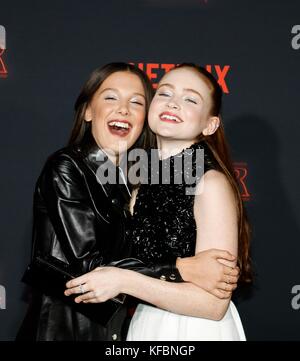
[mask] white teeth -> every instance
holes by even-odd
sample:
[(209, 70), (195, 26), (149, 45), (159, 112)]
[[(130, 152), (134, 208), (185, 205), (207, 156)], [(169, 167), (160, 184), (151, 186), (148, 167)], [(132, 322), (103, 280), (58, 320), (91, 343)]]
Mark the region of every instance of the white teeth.
[(165, 119), (172, 120), (177, 122), (181, 122), (177, 117), (165, 114), (164, 113), (161, 117), (161, 119)]
[(126, 129), (129, 129), (129, 124), (127, 123), (115, 121), (114, 121), (107, 123), (111, 126), (115, 126)]

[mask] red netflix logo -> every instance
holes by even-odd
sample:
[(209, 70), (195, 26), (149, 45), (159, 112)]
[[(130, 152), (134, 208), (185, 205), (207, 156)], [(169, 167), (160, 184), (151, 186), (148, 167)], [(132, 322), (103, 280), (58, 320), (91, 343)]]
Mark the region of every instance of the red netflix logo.
[(7, 73), (8, 74), (6, 66), (3, 59), (3, 55), (6, 49), (6, 32), (4, 26), (0, 25), (0, 77), (4, 78), (7, 77)]
[(240, 187), (241, 195), (243, 200), (246, 201), (250, 200), (251, 195), (250, 194), (247, 187), (246, 180), (246, 179), (248, 175), (248, 165), (245, 163), (234, 163), (234, 171)]
[[(147, 74), (149, 78), (152, 82), (155, 89), (159, 81), (162, 76), (170, 70), (176, 66), (176, 64), (162, 63), (131, 63), (136, 65)], [(225, 78), (226, 78), (230, 69), (230, 65), (206, 65), (205, 67), (207, 71), (208, 71), (214, 75), (221, 87), (224, 93), (229, 94), (229, 88)]]

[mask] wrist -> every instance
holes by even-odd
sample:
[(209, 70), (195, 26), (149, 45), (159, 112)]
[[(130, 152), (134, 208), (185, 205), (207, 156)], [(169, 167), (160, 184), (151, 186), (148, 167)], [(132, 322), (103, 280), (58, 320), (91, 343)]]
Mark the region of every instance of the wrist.
[(189, 279), (188, 271), (188, 267), (186, 265), (186, 260), (187, 259), (178, 257), (176, 261), (176, 267), (178, 270), (183, 280), (184, 281), (188, 281)]
[(134, 275), (135, 277), (135, 272), (130, 270), (124, 269), (122, 269), (120, 287), (120, 293), (129, 294), (132, 292), (132, 282)]

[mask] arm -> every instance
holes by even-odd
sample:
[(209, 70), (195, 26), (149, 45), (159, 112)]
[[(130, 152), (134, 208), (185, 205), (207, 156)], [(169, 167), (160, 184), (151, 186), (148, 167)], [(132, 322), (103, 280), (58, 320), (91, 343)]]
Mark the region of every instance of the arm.
[(178, 258), (176, 262), (176, 266), (180, 275), (181, 275), (183, 281), (193, 283), (210, 293), (220, 298), (231, 297), (232, 290), (236, 289), (239, 276), (239, 267), (232, 268), (231, 266), (224, 264), (223, 260), (231, 261), (235, 261), (235, 257), (227, 251), (219, 249), (207, 249), (199, 252), (193, 257)]
[(44, 233), (48, 230), (43, 228), (49, 218), (67, 262), (71, 265), (76, 266), (77, 273), (84, 273), (101, 264), (102, 258), (97, 245), (96, 223), (103, 221), (105, 226), (105, 220), (97, 220), (96, 217), (102, 218), (100, 213), (96, 215), (85, 181), (84, 176), (72, 158), (64, 154), (60, 154), (48, 160), (43, 170), (38, 182), (36, 192), (36, 201), (42, 204), (36, 203), (35, 212), (36, 234), (34, 237), (34, 253), (48, 254), (52, 251), (49, 243), (42, 244)]
[[(197, 228), (201, 230), (197, 235), (196, 255), (193, 257), (178, 259), (176, 265), (184, 281), (191, 282), (197, 285), (218, 297), (221, 289), (228, 297), (231, 297), (231, 292), (236, 288), (239, 274), (239, 269), (236, 265), (236, 257), (232, 256), (237, 254), (237, 225), (234, 195), (226, 178), (223, 174), (215, 171), (210, 171), (203, 178), (198, 187), (199, 193), (195, 197), (195, 202), (194, 211)], [(205, 183), (205, 192), (201, 193), (201, 189)]]
[[(107, 264), (114, 266), (133, 270), (148, 276), (166, 280), (170, 282), (191, 282), (218, 297), (231, 297), (231, 293), (237, 286), (239, 268), (234, 269), (219, 262), (221, 260), (234, 261), (235, 257), (227, 251), (216, 249), (210, 249), (199, 252), (192, 257), (179, 258), (175, 257), (164, 263), (158, 263), (150, 265), (146, 265), (141, 261), (133, 259), (127, 259)], [(132, 193), (129, 208), (132, 215), (138, 191), (136, 188)], [(225, 284), (229, 280), (230, 284)], [(227, 287), (224, 288), (224, 283)]]
[[(77, 274), (82, 274), (104, 264), (100, 253), (96, 246), (96, 236), (95, 232), (96, 214), (92, 206), (89, 194), (84, 180), (84, 176), (73, 161), (67, 156), (61, 156), (47, 163), (41, 179), (41, 189), (48, 213), (69, 264), (77, 266)], [(194, 282), (201, 287), (218, 296), (217, 280), (221, 279), (225, 271), (216, 260), (216, 256), (229, 258), (232, 256), (219, 252), (204, 252), (192, 258), (185, 258), (180, 264), (180, 270), (184, 276), (184, 280)], [(162, 278), (172, 282), (182, 282), (183, 280), (176, 266), (176, 257), (167, 263), (147, 265), (136, 259), (128, 258), (108, 263), (107, 265), (134, 270), (154, 278)], [(131, 201), (131, 209), (132, 209), (136, 194), (135, 192)], [(236, 280), (232, 280), (232, 287), (235, 287)], [(194, 268), (197, 276), (191, 273)], [(213, 270), (208, 274), (207, 269)], [(227, 293), (227, 298), (231, 294)]]
[[(57, 155), (56, 157), (48, 160), (44, 168), (38, 183), (37, 191), (37, 195), (43, 199), (43, 205), (46, 209), (64, 254), (68, 263), (74, 267), (73, 273), (78, 275), (92, 270), (101, 265), (104, 265), (103, 258), (97, 246), (96, 222), (103, 222), (103, 227), (106, 227), (105, 220), (95, 218), (101, 218), (101, 214), (94, 209), (91, 198), (85, 180), (85, 176), (74, 161), (67, 155)], [(128, 258), (122, 259), (108, 263), (107, 266), (114, 266), (127, 269), (131, 269), (155, 278), (159, 278), (163, 276), (170, 281), (180, 282), (182, 279), (175, 265), (176, 257), (171, 262), (152, 265), (146, 265), (138, 259)], [(36, 236), (37, 242), (34, 242), (34, 254), (36, 254), (38, 249), (43, 254), (47, 254), (51, 251), (48, 244), (40, 246), (40, 239), (43, 237)], [(36, 219), (36, 223), (44, 224), (43, 219), (39, 219), (40, 212), (38, 209)], [(43, 231), (39, 225), (38, 227), (39, 231)]]
[[(66, 296), (78, 292), (78, 285), (84, 283), (86, 294), (76, 297), (76, 302), (102, 302), (116, 294), (122, 292), (126, 293), (162, 308), (176, 313), (218, 320), (222, 318), (227, 310), (230, 299), (221, 299), (190, 283), (168, 283), (126, 270), (120, 270), (112, 268), (95, 270), (95, 271), (68, 282), (67, 287), (72, 288), (66, 291)], [(194, 209), (196, 222), (198, 230), (196, 251), (212, 248), (222, 248), (237, 255), (237, 223), (234, 197), (226, 178), (220, 173), (212, 170), (205, 174), (205, 191), (195, 197), (195, 205)], [(232, 262), (227, 264), (234, 267), (236, 263)]]

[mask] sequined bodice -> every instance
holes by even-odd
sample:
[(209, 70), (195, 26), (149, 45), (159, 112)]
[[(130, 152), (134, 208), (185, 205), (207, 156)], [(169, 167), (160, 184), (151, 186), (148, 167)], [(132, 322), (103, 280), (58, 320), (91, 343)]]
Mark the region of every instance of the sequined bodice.
[[(196, 231), (196, 225), (193, 212), (194, 198), (194, 190), (203, 173), (210, 169), (215, 168), (212, 154), (204, 141), (193, 145), (180, 153), (165, 160), (159, 160), (159, 170), (160, 174), (164, 174), (163, 170), (170, 169), (169, 174), (170, 184), (165, 184), (164, 175), (159, 179), (158, 184), (142, 184), (139, 189), (134, 208), (131, 227), (131, 234), (133, 242), (133, 250), (134, 256), (148, 263), (156, 262), (162, 260), (169, 260), (179, 256), (182, 257), (191, 256), (195, 254)], [(195, 156), (198, 150), (204, 149), (204, 155), (200, 152), (204, 161), (199, 163), (199, 159)], [(192, 155), (191, 161), (184, 163), (184, 159), (186, 155)], [(178, 171), (178, 164), (182, 163), (182, 171)], [(153, 161), (150, 167), (153, 172)], [(180, 175), (181, 182), (177, 180)], [(150, 171), (148, 177), (150, 182)]]

